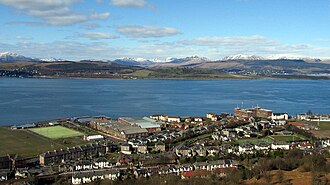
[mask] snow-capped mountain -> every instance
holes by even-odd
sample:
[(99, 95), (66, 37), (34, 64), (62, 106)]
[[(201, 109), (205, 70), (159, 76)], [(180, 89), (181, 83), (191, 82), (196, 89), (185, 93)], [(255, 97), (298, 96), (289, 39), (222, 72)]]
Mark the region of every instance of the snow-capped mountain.
[(280, 54), (278, 55), (272, 55), (268, 57), (266, 57), (270, 60), (301, 60), (307, 62), (321, 62), (322, 60), (317, 58), (305, 57), (294, 55), (286, 55)]
[[(198, 66), (203, 64), (207, 64), (213, 61), (204, 57), (192, 56), (190, 57), (180, 58), (170, 57), (163, 59), (155, 58), (151, 59), (139, 58), (130, 58), (126, 57), (113, 60), (85, 60), (88, 61), (96, 61), (113, 62), (122, 65), (130, 66), (153, 67), (169, 67), (192, 66)], [(326, 59), (311, 58), (298, 56), (295, 55), (283, 54), (272, 55), (264, 57), (255, 55), (237, 54), (239, 55), (235, 55), (227, 56), (220, 60), (224, 62), (234, 62), (255, 61), (284, 60), (293, 61), (293, 60), (297, 61), (298, 60), (302, 62), (313, 63), (330, 63), (330, 60)], [(23, 56), (16, 53), (9, 52), (0, 53), (0, 62), (57, 62), (66, 61), (65, 59), (51, 58), (36, 58)]]
[(263, 60), (266, 58), (259, 56), (253, 55), (249, 55), (239, 54), (238, 55), (226, 56), (222, 59), (223, 61), (238, 60)]
[(150, 60), (142, 58), (129, 58), (126, 57), (122, 58), (116, 59), (112, 61), (110, 61), (121, 65), (134, 66), (145, 66), (150, 65), (158, 61), (158, 59), (152, 59)]
[(208, 59), (204, 57), (192, 56), (191, 57), (179, 58), (168, 58), (167, 62), (174, 63), (199, 63), (209, 61)]
[(66, 61), (64, 59), (60, 59), (52, 57), (50, 58), (46, 58), (40, 59), (41, 61), (48, 62), (57, 62)]
[(22, 55), (20, 55), (16, 53), (8, 52), (3, 52), (5, 53), (0, 53), (0, 62), (40, 62), (41, 60), (37, 58), (26, 57)]
[(170, 57), (163, 60), (156, 58), (152, 59), (136, 58), (121, 58), (110, 61), (108, 62), (112, 62), (123, 65), (132, 66), (152, 67), (159, 66), (157, 67), (164, 66), (168, 67), (171, 66), (181, 66), (192, 65), (206, 62), (210, 61), (207, 58), (195, 56), (191, 56), (193, 57), (178, 58)]
[(301, 57), (302, 56), (290, 55), (285, 55), (281, 54), (277, 55), (272, 55), (267, 57), (263, 57), (254, 55), (249, 55), (239, 54), (237, 55), (227, 56), (222, 59), (224, 61), (241, 60), (253, 61), (262, 60), (299, 60), (307, 62), (321, 62), (322, 60), (317, 58)]

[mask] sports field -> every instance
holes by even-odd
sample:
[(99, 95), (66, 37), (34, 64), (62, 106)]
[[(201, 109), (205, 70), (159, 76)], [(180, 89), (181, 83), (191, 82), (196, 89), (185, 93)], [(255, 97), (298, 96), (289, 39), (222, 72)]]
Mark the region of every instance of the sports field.
[[(325, 138), (330, 138), (330, 122), (320, 122), (318, 126), (319, 128), (319, 130), (315, 130), (311, 131), (316, 137)], [(317, 125), (317, 123), (313, 123), (316, 125)]]
[(271, 142), (272, 144), (273, 140), (269, 138), (261, 138), (259, 139), (255, 138), (252, 138), (248, 139), (241, 139), (236, 141), (237, 144), (242, 144), (247, 143), (256, 144), (261, 142), (270, 144)]
[(303, 136), (298, 134), (294, 134), (294, 135), (283, 136), (275, 135), (269, 136), (262, 138), (256, 139), (258, 138), (242, 139), (235, 141), (238, 144), (242, 144), (247, 143), (256, 144), (262, 142), (270, 144), (276, 142), (289, 142), (301, 140), (308, 140), (307, 138)]
[(268, 138), (273, 139), (276, 141), (288, 142), (297, 141), (304, 140), (308, 140), (307, 138), (303, 136), (298, 134), (293, 134), (295, 135), (276, 135), (268, 136)]
[(43, 136), (53, 139), (64, 138), (74, 137), (78, 136), (82, 136), (84, 134), (82, 133), (77, 131), (61, 126), (51, 126), (53, 127), (48, 127), (36, 128), (30, 129), (31, 131)]
[(19, 154), (20, 156), (31, 157), (29, 156), (34, 156), (46, 151), (51, 150), (58, 149), (66, 147), (62, 145), (47, 138), (32, 133), (27, 130), (11, 130), (10, 128), (4, 127), (0, 127), (0, 156), (3, 156), (7, 154)]

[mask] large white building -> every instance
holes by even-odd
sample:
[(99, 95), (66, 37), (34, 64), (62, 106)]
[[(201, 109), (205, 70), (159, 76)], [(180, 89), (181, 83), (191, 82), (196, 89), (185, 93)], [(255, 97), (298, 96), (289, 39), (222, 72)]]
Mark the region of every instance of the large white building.
[(289, 118), (289, 117), (288, 113), (272, 113), (271, 119), (274, 120), (288, 120)]

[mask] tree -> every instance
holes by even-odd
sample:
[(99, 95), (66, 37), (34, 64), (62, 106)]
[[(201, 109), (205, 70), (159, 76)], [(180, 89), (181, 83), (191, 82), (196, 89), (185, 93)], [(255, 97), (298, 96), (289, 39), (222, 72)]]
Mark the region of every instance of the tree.
[(306, 114), (310, 116), (314, 115), (313, 114), (311, 110), (309, 109)]
[(277, 173), (277, 178), (279, 182), (279, 183), (283, 183), (284, 179), (284, 175), (283, 171), (279, 170)]

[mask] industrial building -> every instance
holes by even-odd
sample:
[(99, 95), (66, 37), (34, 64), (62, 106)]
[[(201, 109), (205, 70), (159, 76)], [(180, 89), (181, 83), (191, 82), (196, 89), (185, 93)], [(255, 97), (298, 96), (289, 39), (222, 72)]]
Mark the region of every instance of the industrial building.
[(255, 117), (256, 118), (264, 118), (268, 119), (272, 117), (272, 110), (262, 109), (263, 108), (256, 106), (258, 107), (252, 108), (247, 109), (235, 108), (234, 112), (236, 117), (245, 118)]
[(164, 122), (155, 120), (147, 117), (140, 118), (122, 117), (123, 118), (119, 118), (118, 121), (119, 122), (126, 124), (132, 125), (133, 126), (137, 126), (143, 129), (147, 129), (149, 133), (150, 132), (157, 132), (161, 131), (161, 125), (165, 124)]
[(117, 138), (126, 140), (127, 139), (142, 136), (146, 136), (149, 134), (148, 133), (147, 129), (138, 127), (139, 126), (133, 126), (129, 124), (123, 123), (118, 121), (110, 120), (102, 120), (94, 119), (89, 124), (91, 128), (101, 131)]

